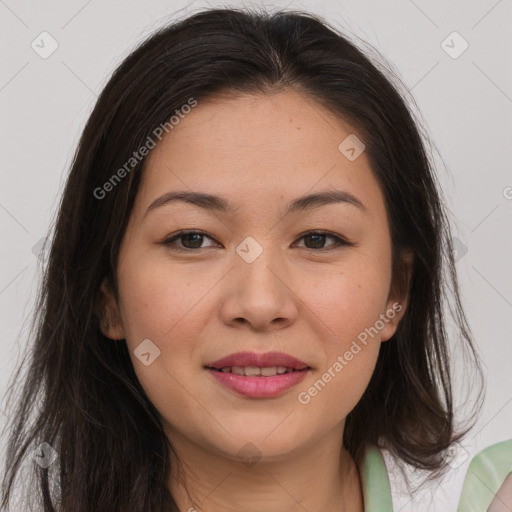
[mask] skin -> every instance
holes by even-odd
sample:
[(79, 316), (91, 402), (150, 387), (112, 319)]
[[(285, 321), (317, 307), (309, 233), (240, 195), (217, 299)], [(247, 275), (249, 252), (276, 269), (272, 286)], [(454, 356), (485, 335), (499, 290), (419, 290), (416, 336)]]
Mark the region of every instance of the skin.
[[(122, 244), (118, 261), (119, 304), (104, 282), (101, 288), (106, 298), (104, 335), (126, 340), (138, 379), (161, 416), (164, 428), (184, 467), (183, 477), (198, 511), (287, 511), (364, 510), (360, 477), (353, 460), (341, 444), (346, 416), (361, 398), (373, 373), (381, 343), (391, 338), (404, 312), (407, 298), (391, 295), (391, 240), (384, 199), (364, 152), (351, 162), (337, 148), (354, 129), (311, 99), (291, 89), (262, 95), (239, 94), (201, 101), (148, 156), (142, 181)], [(298, 358), (312, 368), (304, 381), (278, 397), (264, 399), (246, 398), (220, 385), (203, 365), (237, 351), (281, 351)], [(367, 327), (371, 326), (398, 301), (403, 307), (307, 405), (299, 403), (298, 392), (307, 391)], [(164, 193), (176, 190), (201, 191), (221, 196), (236, 205), (232, 213), (212, 212), (184, 202), (175, 202), (155, 209), (143, 216), (151, 202)], [(348, 203), (336, 203), (284, 216), (286, 204), (298, 196), (328, 189), (348, 191), (360, 200), (365, 210)], [(173, 459), (168, 485), (181, 511), (193, 511)], [(264, 249), (256, 260), (248, 264), (234, 250), (249, 235)], [(151, 339), (161, 354), (147, 367), (133, 353), (143, 339)], [(174, 247), (203, 247), (178, 250), (160, 243), (182, 229), (199, 230), (209, 235), (198, 241), (185, 237), (174, 242)], [(338, 246), (328, 237), (319, 242), (303, 235), (313, 229), (325, 230), (349, 240), (356, 246)], [(254, 465), (241, 460), (240, 450), (244, 448), (255, 453)]]
[(492, 502), (487, 512), (509, 512), (512, 508), (512, 473), (505, 480)]

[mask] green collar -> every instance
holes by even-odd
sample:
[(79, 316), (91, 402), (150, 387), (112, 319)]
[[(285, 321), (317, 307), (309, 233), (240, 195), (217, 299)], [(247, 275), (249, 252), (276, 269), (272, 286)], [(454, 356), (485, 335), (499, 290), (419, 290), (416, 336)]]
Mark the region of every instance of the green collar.
[(383, 457), (379, 449), (373, 445), (369, 445), (366, 449), (364, 457), (361, 465), (360, 472), (362, 483), (364, 502), (364, 512), (393, 512), (392, 503), (391, 490), (387, 472)]

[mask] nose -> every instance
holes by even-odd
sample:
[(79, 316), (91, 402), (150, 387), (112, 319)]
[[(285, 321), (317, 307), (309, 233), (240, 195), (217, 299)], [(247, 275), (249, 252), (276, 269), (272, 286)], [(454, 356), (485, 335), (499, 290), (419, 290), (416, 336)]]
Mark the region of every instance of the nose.
[(284, 256), (267, 246), (256, 259), (252, 261), (236, 254), (234, 263), (234, 267), (230, 273), (230, 280), (221, 303), (221, 317), (226, 324), (239, 327), (247, 325), (254, 331), (278, 330), (293, 324), (297, 319), (299, 303)]

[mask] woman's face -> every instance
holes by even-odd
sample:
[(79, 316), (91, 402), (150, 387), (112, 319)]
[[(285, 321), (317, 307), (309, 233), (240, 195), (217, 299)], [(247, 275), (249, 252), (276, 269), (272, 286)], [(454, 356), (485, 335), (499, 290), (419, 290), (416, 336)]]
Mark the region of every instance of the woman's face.
[[(119, 321), (104, 332), (111, 337), (125, 338), (139, 381), (159, 413), (171, 441), (184, 442), (230, 458), (241, 457), (250, 448), (270, 461), (313, 445), (331, 431), (338, 432), (341, 441), (345, 417), (360, 400), (373, 372), (381, 343), (392, 336), (402, 313), (391, 295), (391, 244), (384, 199), (365, 154), (352, 138), (353, 129), (309, 98), (290, 90), (268, 95), (241, 95), (198, 103), (148, 155), (142, 181), (120, 251), (118, 267), (119, 297)], [(219, 198), (198, 201), (158, 200), (167, 193), (207, 194)], [(338, 200), (306, 200), (299, 197), (338, 192)], [(167, 244), (181, 229), (200, 233), (178, 237)], [(229, 361), (219, 361), (240, 352), (249, 353)], [(284, 355), (259, 358), (273, 351)], [(300, 361), (295, 366), (285, 355)], [(310, 234), (315, 229), (329, 234)]]

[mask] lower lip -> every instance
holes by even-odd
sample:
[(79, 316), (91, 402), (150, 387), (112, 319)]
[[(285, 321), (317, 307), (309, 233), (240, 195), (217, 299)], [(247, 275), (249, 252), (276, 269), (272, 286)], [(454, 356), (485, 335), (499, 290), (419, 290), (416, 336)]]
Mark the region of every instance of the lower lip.
[(267, 377), (242, 376), (240, 375), (209, 369), (207, 370), (223, 385), (232, 390), (242, 395), (254, 398), (265, 398), (277, 396), (296, 385), (304, 379), (308, 373), (308, 369)]

